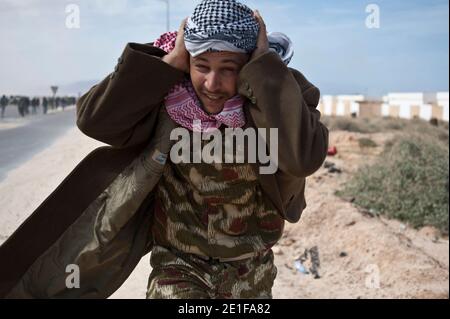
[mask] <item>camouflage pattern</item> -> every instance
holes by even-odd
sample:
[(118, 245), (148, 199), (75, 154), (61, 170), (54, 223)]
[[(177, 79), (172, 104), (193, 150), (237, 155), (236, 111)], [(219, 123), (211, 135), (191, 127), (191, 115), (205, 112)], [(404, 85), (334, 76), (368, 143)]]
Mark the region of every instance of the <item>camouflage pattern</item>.
[[(154, 219), (152, 230), (155, 245), (180, 253), (193, 254), (192, 258), (183, 258), (185, 264), (192, 260), (201, 261), (202, 257), (237, 259), (247, 258), (247, 268), (252, 269), (243, 282), (236, 284), (245, 286), (250, 283), (249, 276), (256, 271), (259, 277), (271, 277), (275, 269), (272, 263), (262, 274), (252, 257), (261, 254), (271, 254), (270, 249), (281, 237), (284, 226), (284, 221), (267, 197), (263, 193), (254, 166), (247, 163), (238, 164), (234, 163), (209, 164), (181, 163), (176, 165), (171, 162), (164, 169), (163, 175), (157, 187), (157, 192)], [(151, 258), (155, 268), (151, 277), (163, 282), (175, 280), (174, 267), (160, 272), (161, 268), (155, 260), (158, 258), (169, 264), (176, 263), (175, 257), (155, 257), (155, 249)], [(212, 273), (227, 273), (220, 264), (208, 269), (204, 263), (185, 265), (178, 271), (188, 277), (189, 269), (194, 270), (195, 278)], [(157, 283), (149, 283), (150, 295), (161, 296), (169, 295), (156, 288)], [(195, 284), (203, 283), (204, 288), (213, 283), (204, 278)], [(228, 295), (240, 295), (229, 291)], [(249, 290), (256, 288), (250, 285)], [(268, 296), (266, 287), (264, 294)], [(203, 145), (209, 141), (202, 141)]]
[(255, 257), (246, 259), (241, 261), (223, 262), (216, 260), (206, 260), (194, 254), (187, 254), (164, 248), (160, 246), (155, 246), (152, 251), (151, 258), (151, 264), (153, 268), (148, 284), (147, 299), (272, 299), (271, 291), (277, 271), (273, 261), (272, 249), (259, 254)]

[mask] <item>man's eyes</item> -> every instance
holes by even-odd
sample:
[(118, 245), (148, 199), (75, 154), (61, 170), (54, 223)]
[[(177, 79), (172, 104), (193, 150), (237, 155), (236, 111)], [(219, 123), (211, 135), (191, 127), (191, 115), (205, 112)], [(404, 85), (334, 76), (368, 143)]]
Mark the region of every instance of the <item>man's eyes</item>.
[[(224, 67), (226, 68), (221, 68), (220, 71), (231, 72), (235, 73), (236, 72), (238, 71), (234, 68), (230, 67)], [(207, 66), (203, 65), (196, 65), (197, 68), (202, 71), (208, 71), (211, 69)]]
[(196, 67), (203, 70), (208, 70), (210, 69), (206, 66), (201, 65), (197, 65)]
[(237, 72), (237, 70), (233, 68), (225, 68), (222, 70), (232, 72)]

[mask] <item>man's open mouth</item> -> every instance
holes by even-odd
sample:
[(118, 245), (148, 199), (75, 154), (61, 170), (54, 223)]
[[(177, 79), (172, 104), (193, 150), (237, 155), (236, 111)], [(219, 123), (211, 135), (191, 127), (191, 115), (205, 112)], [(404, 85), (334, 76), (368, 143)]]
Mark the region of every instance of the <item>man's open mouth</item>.
[(209, 100), (213, 101), (217, 101), (222, 99), (222, 96), (216, 96), (204, 93), (204, 96), (208, 98)]

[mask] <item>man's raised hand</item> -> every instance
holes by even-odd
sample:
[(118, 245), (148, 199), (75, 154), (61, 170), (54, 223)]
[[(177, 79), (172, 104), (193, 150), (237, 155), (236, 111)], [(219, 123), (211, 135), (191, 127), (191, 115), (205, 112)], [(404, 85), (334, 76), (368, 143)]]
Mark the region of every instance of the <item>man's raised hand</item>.
[(259, 22), (260, 28), (257, 41), (257, 47), (253, 53), (252, 52), (251, 60), (255, 59), (261, 55), (269, 51), (269, 43), (267, 35), (267, 31), (265, 23), (258, 10), (254, 10), (254, 15), (255, 19)]
[(178, 31), (174, 50), (162, 58), (163, 61), (176, 68), (186, 73), (189, 73), (190, 65), (190, 57), (189, 53), (186, 49), (184, 41), (184, 28), (187, 21), (186, 17), (182, 22), (180, 27)]

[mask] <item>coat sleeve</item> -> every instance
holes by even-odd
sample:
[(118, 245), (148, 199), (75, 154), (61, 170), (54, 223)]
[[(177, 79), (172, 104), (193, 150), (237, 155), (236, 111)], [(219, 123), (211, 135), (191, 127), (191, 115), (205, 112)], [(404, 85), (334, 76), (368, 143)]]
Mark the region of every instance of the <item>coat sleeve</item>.
[(320, 91), (305, 78), (299, 71), (288, 68), (275, 52), (268, 52), (247, 64), (240, 73), (239, 88), (239, 93), (249, 98), (253, 105), (249, 109), (257, 128), (278, 128), (278, 168), (285, 175), (300, 178), (304, 178), (312, 174), (320, 168), (327, 154), (328, 142), (328, 130), (320, 121), (320, 112), (316, 109), (320, 96)]
[(138, 145), (148, 140), (157, 118), (157, 112), (152, 112), (162, 103), (164, 98), (173, 86), (183, 79), (184, 73), (174, 68), (161, 60), (166, 52), (148, 44), (128, 43), (116, 66), (115, 71), (81, 97), (77, 103), (77, 125), (82, 132), (89, 136), (112, 146), (121, 148)]

